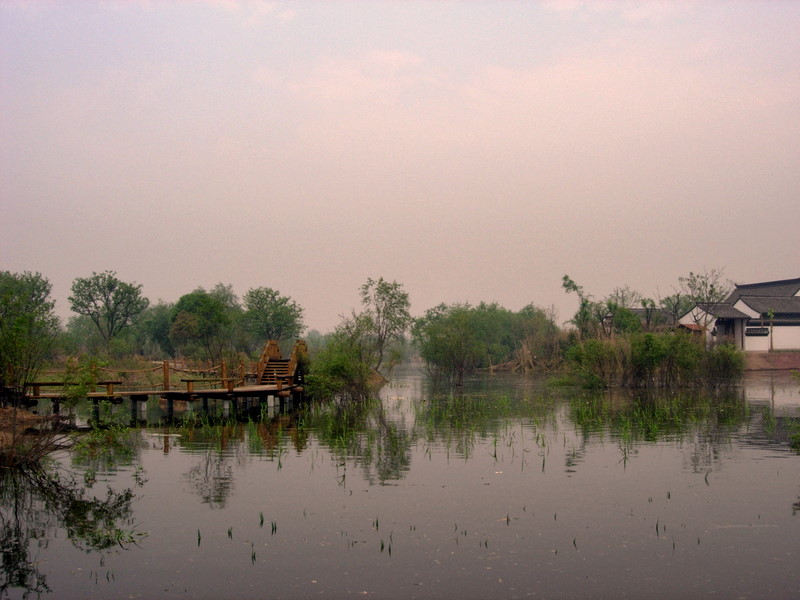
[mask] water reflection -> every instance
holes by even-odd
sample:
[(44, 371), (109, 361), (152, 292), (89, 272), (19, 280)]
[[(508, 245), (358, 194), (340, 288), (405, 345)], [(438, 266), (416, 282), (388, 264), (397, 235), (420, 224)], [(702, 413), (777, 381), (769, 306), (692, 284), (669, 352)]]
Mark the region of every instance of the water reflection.
[[(26, 537), (27, 564), (39, 570), (20, 576), (33, 590), (48, 587), (74, 597), (264, 597), (282, 598), (359, 595), (386, 597), (639, 597), (788, 597), (798, 590), (791, 567), (800, 521), (800, 457), (789, 449), (786, 434), (800, 415), (800, 400), (791, 387), (781, 399), (771, 394), (783, 385), (777, 380), (716, 394), (631, 395), (548, 388), (533, 380), (504, 375), (468, 380), (458, 394), (435, 389), (417, 373), (400, 376), (379, 400), (358, 404), (318, 403), (290, 413), (266, 414), (193, 414), (141, 434), (152, 442), (106, 459), (71, 463), (84, 469), (106, 469), (110, 480), (124, 476), (114, 463), (144, 468), (154, 482), (132, 504), (151, 535), (142, 551), (108, 559), (117, 576), (103, 594), (64, 574), (47, 543), (37, 550), (35, 543), (57, 537), (59, 524)], [(80, 555), (69, 563), (72, 569), (86, 568)]]
[(13, 589), (21, 590), (24, 597), (30, 594), (39, 594), (51, 591), (47, 581), (47, 574), (40, 570), (39, 555), (47, 550), (51, 540), (56, 539), (58, 530), (63, 530), (74, 547), (86, 553), (99, 552), (102, 556), (135, 543), (141, 536), (137, 532), (132, 513), (133, 491), (114, 492), (109, 487), (104, 496), (95, 496), (80, 482), (73, 478), (66, 479), (54, 471), (43, 468), (21, 470), (0, 470), (0, 548), (2, 552), (2, 570), (0, 574), (0, 597), (4, 597)]
[(412, 432), (402, 426), (402, 421), (391, 420), (389, 410), (380, 399), (376, 398), (365, 402), (323, 403), (308, 407), (302, 416), (305, 428), (312, 430), (319, 441), (341, 463), (352, 459), (362, 472), (364, 479), (370, 483), (384, 483), (401, 479), (410, 467), (412, 446), (414, 439)]

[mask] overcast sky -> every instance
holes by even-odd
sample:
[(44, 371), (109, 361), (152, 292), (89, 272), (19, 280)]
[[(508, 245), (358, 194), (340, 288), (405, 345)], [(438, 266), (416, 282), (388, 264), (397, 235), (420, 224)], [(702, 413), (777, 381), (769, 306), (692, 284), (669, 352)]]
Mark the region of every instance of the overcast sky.
[(723, 267), (728, 278), (740, 283), (800, 277), (800, 2), (498, 2), (262, 2), (214, 1), (18, 2), (0, 0), (0, 198), (0, 270), (40, 272), (51, 280), (60, 316), (70, 315), (67, 299), (73, 279), (110, 268), (123, 280), (140, 282), (147, 298), (172, 302), (201, 285), (231, 284), (240, 296), (251, 287), (270, 286), (304, 306), (307, 326), (327, 332), (358, 304), (358, 287), (369, 277), (399, 281), (410, 294), (415, 316), (438, 303), (496, 301), (514, 311), (529, 303), (557, 308), (561, 322), (570, 318), (578, 302), (560, 287), (565, 273), (599, 299), (624, 284), (651, 296), (670, 293), (682, 274)]

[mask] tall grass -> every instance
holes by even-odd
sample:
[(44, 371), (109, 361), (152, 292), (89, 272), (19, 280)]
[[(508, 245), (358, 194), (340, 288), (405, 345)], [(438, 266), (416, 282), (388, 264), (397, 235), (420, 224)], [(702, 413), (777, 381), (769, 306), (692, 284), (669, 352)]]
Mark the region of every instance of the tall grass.
[(744, 367), (744, 354), (728, 344), (717, 344), (707, 347), (690, 335), (678, 332), (665, 333), (637, 333), (605, 339), (594, 338), (573, 345), (566, 354), (573, 375), (585, 388), (605, 388), (617, 386), (636, 388), (661, 388), (712, 387), (737, 381), (742, 375)]

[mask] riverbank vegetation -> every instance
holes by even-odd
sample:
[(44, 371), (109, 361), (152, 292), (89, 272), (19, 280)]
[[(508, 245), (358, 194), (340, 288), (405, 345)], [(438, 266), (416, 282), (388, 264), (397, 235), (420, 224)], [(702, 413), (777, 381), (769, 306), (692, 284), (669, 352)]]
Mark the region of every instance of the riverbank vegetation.
[[(678, 327), (678, 318), (699, 302), (718, 302), (728, 291), (719, 269), (682, 277), (671, 295), (651, 299), (624, 285), (598, 301), (567, 275), (562, 280), (563, 291), (578, 298), (578, 310), (565, 322), (560, 322), (555, 310), (531, 304), (514, 311), (496, 303), (440, 304), (412, 318), (409, 296), (400, 282), (369, 278), (359, 289), (361, 308), (346, 316), (330, 334), (308, 333), (310, 353), (308, 391), (315, 396), (362, 400), (376, 390), (401, 360), (417, 360), (437, 383), (460, 386), (469, 373), (504, 370), (555, 378), (586, 387), (668, 388), (707, 385), (735, 379), (742, 372), (743, 354), (724, 344), (706, 344), (701, 336)], [(150, 361), (177, 360), (188, 368), (212, 368), (224, 361), (229, 365), (250, 364), (257, 359), (266, 339), (277, 339), (286, 351), (305, 330), (301, 305), (269, 287), (252, 287), (240, 298), (230, 285), (220, 283), (208, 290), (199, 287), (173, 302), (149, 302), (140, 284), (122, 281), (113, 270), (76, 279), (69, 300), (75, 315), (62, 327), (55, 316), (50, 284), (40, 273), (0, 273), (0, 367), (3, 404), (15, 403), (41, 374), (45, 360), (61, 364), (137, 363), (143, 372)]]

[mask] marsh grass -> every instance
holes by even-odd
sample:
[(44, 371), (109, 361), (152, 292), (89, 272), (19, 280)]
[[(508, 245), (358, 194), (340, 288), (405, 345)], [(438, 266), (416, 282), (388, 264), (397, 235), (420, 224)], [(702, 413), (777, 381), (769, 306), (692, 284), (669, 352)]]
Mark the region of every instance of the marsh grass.
[(677, 394), (632, 394), (603, 392), (574, 397), (570, 402), (570, 418), (584, 435), (608, 429), (619, 442), (626, 458), (632, 444), (641, 441), (653, 442), (667, 438), (680, 440), (692, 429), (700, 423), (713, 423), (731, 430), (747, 422), (749, 412), (745, 400), (733, 394), (706, 392), (702, 394), (681, 393)]
[(36, 415), (16, 407), (0, 408), (0, 469), (9, 469), (31, 467), (39, 464), (49, 455), (56, 450), (68, 448), (73, 442), (65, 432), (62, 420), (56, 416)]

